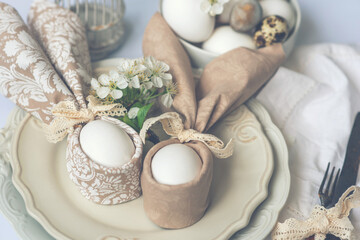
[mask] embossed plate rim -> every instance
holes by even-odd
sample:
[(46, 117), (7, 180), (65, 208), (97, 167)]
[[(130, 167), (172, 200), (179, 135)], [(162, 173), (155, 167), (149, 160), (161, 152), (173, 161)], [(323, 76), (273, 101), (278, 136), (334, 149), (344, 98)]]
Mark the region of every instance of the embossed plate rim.
[[(246, 104), (258, 118), (262, 125), (274, 149), (276, 156), (276, 168), (278, 169), (272, 178), (270, 184), (270, 195), (256, 210), (248, 226), (243, 229), (230, 239), (242, 239), (247, 240), (258, 239), (262, 239), (266, 237), (276, 222), (279, 213), (286, 201), (289, 192), (290, 182), (290, 175), (288, 165), (288, 157), (287, 150), (284, 139), (279, 130), (271, 121), (269, 115), (261, 104), (257, 101), (253, 99)], [(24, 201), (11, 183), (11, 169), (8, 165), (9, 159), (6, 159), (5, 156), (9, 149), (5, 148), (0, 150), (0, 162), (9, 167), (2, 169), (1, 176), (4, 176), (5, 181), (0, 182), (0, 188), (5, 192), (6, 190), (6, 195), (11, 194), (13, 199), (16, 203), (11, 206), (4, 197), (0, 199), (0, 209), (7, 219), (13, 224), (16, 231), (22, 239), (32, 240), (47, 239), (53, 239), (28, 213), (24, 206)], [(8, 122), (4, 128), (0, 132), (3, 135), (8, 132), (12, 132), (18, 127), (19, 121), (14, 121), (15, 117), (20, 114), (22, 119), (25, 113), (18, 108), (15, 108), (8, 118)], [(270, 220), (267, 221), (267, 225), (259, 229), (259, 220), (261, 221), (264, 209), (270, 216)], [(11, 144), (5, 144), (11, 141), (11, 136), (3, 140), (4, 146), (11, 147)], [(276, 190), (277, 184), (282, 184), (287, 183), (282, 191)], [(5, 189), (4, 185), (11, 185), (11, 187)], [(21, 206), (16, 208), (13, 206)]]
[[(259, 103), (254, 100), (252, 100), (247, 104), (250, 109), (252, 109), (252, 112), (255, 113), (256, 117), (260, 120), (259, 118), (263, 118), (263, 121), (270, 121), (270, 126), (271, 124), (273, 125), (270, 118), (267, 116), (269, 116), (266, 111)], [(264, 126), (263, 122), (261, 121), (260, 121), (262, 124), (266, 133), (267, 130), (265, 129), (269, 129), (269, 127)], [(282, 136), (279, 130), (274, 126), (280, 135), (276, 137), (278, 137), (282, 138)], [(273, 221), (276, 221), (278, 212), (277, 214), (273, 215), (273, 219), (276, 219)], [(284, 198), (285, 200), (279, 205), (283, 205), (285, 203), (286, 197)], [(285, 149), (281, 152), (286, 152), (286, 154), (283, 155), (287, 155), (286, 146)], [(287, 196), (288, 195), (288, 191), (285, 191), (284, 194), (285, 195)], [(282, 207), (283, 206), (279, 206), (278, 210), (280, 210)], [(271, 132), (275, 130), (270, 127)], [(253, 111), (258, 111), (258, 114), (257, 114)], [(287, 157), (284, 159), (287, 163)], [(273, 225), (273, 223), (269, 230), (270, 231)], [(282, 139), (277, 139), (281, 142)], [(264, 235), (266, 236), (268, 232)], [(248, 239), (252, 239), (254, 238), (250, 238)], [(242, 230), (246, 230), (246, 227), (245, 229)], [(271, 143), (272, 145), (274, 144), (272, 143)], [(232, 231), (231, 235), (233, 233)], [(267, 117), (268, 119), (265, 118)], [(288, 182), (290, 181), (285, 181)]]
[[(215, 234), (213, 239), (227, 239), (240, 229), (246, 226), (254, 210), (267, 196), (267, 188), (268, 182), (271, 176), (273, 165), (273, 156), (271, 146), (261, 128), (261, 124), (257, 120), (255, 116), (246, 108), (241, 108), (244, 110), (237, 111), (229, 118), (238, 119), (239, 112), (242, 119), (243, 117), (246, 122), (233, 121), (229, 121), (237, 126), (243, 126), (247, 129), (254, 129), (259, 140), (255, 146), (264, 148), (263, 154), (258, 157), (264, 157), (264, 161), (260, 171), (255, 171), (262, 176), (255, 177), (256, 181), (254, 187), (257, 186), (256, 191), (251, 191), (245, 202), (241, 205), (239, 215), (235, 211), (231, 218), (236, 217), (233, 222), (229, 222)], [(28, 133), (23, 136), (23, 131), (27, 132), (30, 125), (39, 123), (33, 120), (30, 114), (27, 114), (17, 131), (14, 139), (12, 153), (13, 158), (12, 165), (14, 170), (13, 181), (15, 185), (25, 200), (26, 205), (30, 215), (40, 222), (43, 226), (51, 235), (57, 239), (71, 239), (75, 237), (68, 229), (68, 224), (63, 225), (54, 219), (54, 211), (48, 212), (47, 207), (44, 208), (44, 202), (37, 202), (35, 199), (40, 197), (43, 198), (45, 192), (40, 193), (38, 188), (34, 188), (34, 180), (29, 186), (28, 181), (30, 176), (29, 173), (24, 173), (26, 166), (21, 165), (22, 160), (18, 157), (20, 153), (19, 146), (25, 144), (19, 140), (24, 136), (29, 136)], [(154, 232), (150, 231), (144, 235), (145, 232), (134, 233), (137, 239), (152, 239), (156, 236), (160, 236), (158, 230)], [(171, 236), (174, 237), (173, 231), (161, 230), (163, 237), (160, 239), (166, 239)], [(222, 204), (222, 206), (215, 211), (209, 219), (214, 224), (214, 218), (226, 205)], [(203, 226), (197, 229), (198, 237), (202, 236), (206, 228)], [(180, 235), (184, 237), (191, 235), (192, 229), (188, 229)], [(102, 235), (106, 236), (106, 232), (100, 232), (101, 235), (97, 235), (96, 239), (103, 239)], [(120, 235), (120, 240), (127, 235), (126, 231), (117, 233), (125, 235)], [(91, 216), (80, 214), (78, 220)], [(226, 212), (234, 208), (231, 206), (227, 205)], [(89, 233), (84, 235), (76, 231), (79, 237), (89, 235)], [(60, 179), (48, 179), (52, 182), (56, 182)], [(68, 214), (62, 215), (66, 221)], [(233, 126), (233, 124), (226, 123), (225, 126)], [(250, 164), (253, 168), (258, 165)], [(32, 170), (36, 169), (32, 164)], [(232, 189), (237, 188), (233, 184)], [(54, 166), (43, 166), (46, 168)], [(223, 160), (218, 160), (220, 164)], [(27, 164), (27, 168), (31, 167)], [(254, 161), (258, 164), (260, 162)], [(239, 167), (238, 163), (236, 166)]]

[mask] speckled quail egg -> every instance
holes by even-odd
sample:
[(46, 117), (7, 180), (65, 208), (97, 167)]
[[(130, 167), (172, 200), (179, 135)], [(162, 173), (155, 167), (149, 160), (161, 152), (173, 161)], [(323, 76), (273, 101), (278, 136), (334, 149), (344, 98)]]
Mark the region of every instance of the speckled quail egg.
[(258, 1), (254, 0), (239, 0), (234, 6), (231, 13), (230, 18), (230, 24), (233, 29), (238, 32), (246, 32), (252, 29), (253, 28), (261, 21), (262, 17), (262, 9)]
[(290, 2), (286, 1), (278, 1), (272, 0), (270, 1), (261, 1), (259, 2), (262, 8), (262, 18), (263, 18), (274, 15), (283, 17), (287, 22), (289, 31), (290, 30), (295, 26), (296, 20), (296, 15), (295, 10), (293, 6)]
[(289, 31), (287, 23), (285, 19), (279, 16), (273, 15), (275, 16), (270, 16), (263, 19), (259, 24), (256, 29), (254, 36), (255, 45), (259, 48), (263, 47), (268, 46), (274, 43), (279, 43), (285, 41)]

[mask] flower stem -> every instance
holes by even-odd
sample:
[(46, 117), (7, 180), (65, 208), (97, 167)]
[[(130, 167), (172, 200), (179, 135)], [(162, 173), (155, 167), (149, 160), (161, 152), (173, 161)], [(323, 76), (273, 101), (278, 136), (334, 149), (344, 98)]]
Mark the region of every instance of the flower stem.
[(150, 99), (157, 98), (159, 96), (166, 94), (164, 93), (166, 92), (162, 92), (160, 93), (159, 93), (155, 95), (149, 97), (145, 99), (145, 101), (152, 100)]
[(147, 139), (153, 143), (154, 145), (160, 142), (160, 140), (158, 136), (151, 130), (149, 129), (147, 133)]

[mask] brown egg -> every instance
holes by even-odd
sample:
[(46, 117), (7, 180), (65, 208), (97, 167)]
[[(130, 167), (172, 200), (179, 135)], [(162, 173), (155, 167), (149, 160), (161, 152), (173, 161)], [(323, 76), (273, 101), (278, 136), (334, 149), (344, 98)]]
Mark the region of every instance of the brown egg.
[(274, 15), (264, 18), (259, 24), (256, 29), (254, 36), (255, 45), (259, 48), (263, 47), (268, 46), (274, 43), (279, 43), (285, 41), (287, 37), (289, 32), (287, 23), (285, 19), (279, 16)]
[(234, 6), (231, 12), (230, 19), (230, 24), (233, 29), (238, 32), (246, 32), (250, 30), (256, 26), (260, 21), (262, 16), (262, 9), (258, 1), (254, 0), (240, 0)]

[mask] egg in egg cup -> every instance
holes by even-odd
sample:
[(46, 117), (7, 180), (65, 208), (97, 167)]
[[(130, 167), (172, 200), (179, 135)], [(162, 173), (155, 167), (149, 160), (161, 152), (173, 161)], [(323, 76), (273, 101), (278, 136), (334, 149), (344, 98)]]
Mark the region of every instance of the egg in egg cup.
[[(192, 225), (201, 219), (209, 205), (209, 192), (212, 180), (213, 172), (213, 159), (212, 154), (204, 144), (195, 141), (184, 144), (194, 150), (199, 156), (202, 162), (200, 171), (194, 179), (186, 183), (175, 185), (162, 184), (155, 180), (152, 172), (151, 165), (154, 155), (164, 147), (173, 144), (181, 143), (176, 139), (170, 139), (159, 143), (150, 149), (144, 160), (143, 171), (141, 177), (141, 183), (143, 190), (144, 209), (149, 219), (162, 228), (173, 229), (183, 228)], [(174, 152), (173, 154), (178, 154)]]
[(82, 126), (76, 127), (73, 133), (69, 134), (66, 156), (67, 162), (67, 168), (70, 178), (79, 188), (81, 193), (85, 198), (90, 200), (95, 203), (103, 205), (115, 205), (133, 200), (141, 196), (140, 175), (142, 164), (142, 157), (143, 146), (140, 138), (137, 132), (129, 126), (118, 119), (104, 116), (97, 118), (113, 124), (125, 131), (132, 140), (135, 147), (135, 153), (128, 162), (119, 167), (107, 167), (96, 162), (87, 156), (81, 147), (80, 142), (80, 134), (83, 127)]

